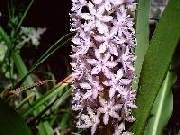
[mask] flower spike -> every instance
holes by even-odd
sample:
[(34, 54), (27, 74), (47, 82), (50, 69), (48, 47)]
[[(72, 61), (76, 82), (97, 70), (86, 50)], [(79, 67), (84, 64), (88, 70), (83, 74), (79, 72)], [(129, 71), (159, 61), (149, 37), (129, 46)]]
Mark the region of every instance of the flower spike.
[(73, 43), (72, 48), (72, 64), (73, 76), (74, 80), (72, 84), (73, 92), (72, 109), (78, 114), (76, 118), (77, 120), (76, 124), (77, 128), (91, 129), (91, 135), (93, 135), (101, 132), (102, 127), (111, 128), (112, 134), (117, 135), (129, 135), (133, 133), (126, 131), (126, 122), (132, 122), (136, 119), (131, 115), (132, 109), (136, 107), (135, 103), (136, 91), (132, 89), (132, 82), (134, 78), (135, 46), (136, 45), (134, 25), (134, 20), (129, 13), (130, 9), (134, 4), (134, 0), (72, 0), (72, 7), (70, 15), (71, 17), (71, 31), (76, 33), (72, 40)]

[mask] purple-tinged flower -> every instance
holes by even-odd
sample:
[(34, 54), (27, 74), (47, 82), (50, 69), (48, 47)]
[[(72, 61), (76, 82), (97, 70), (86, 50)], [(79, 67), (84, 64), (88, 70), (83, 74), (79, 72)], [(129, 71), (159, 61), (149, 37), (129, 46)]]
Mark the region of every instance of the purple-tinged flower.
[(103, 90), (103, 88), (100, 84), (99, 81), (95, 80), (94, 80), (91, 78), (89, 78), (89, 82), (86, 82), (80, 83), (80, 87), (83, 89), (86, 89), (87, 90), (85, 94), (83, 95), (83, 99), (87, 99), (93, 97), (91, 98), (96, 99), (98, 97), (99, 91)]
[(109, 61), (109, 60), (111, 56), (110, 54), (105, 54), (104, 58), (102, 55), (102, 54), (99, 53), (98, 50), (95, 50), (95, 53), (96, 59), (87, 59), (87, 62), (94, 66), (92, 69), (91, 74), (97, 74), (102, 71), (104, 74), (105, 76), (109, 78), (111, 73), (110, 74), (110, 69), (115, 67), (117, 64), (117, 63), (113, 61)]
[(109, 33), (104, 34), (104, 36), (97, 35), (94, 37), (96, 41), (100, 42), (101, 43), (103, 44), (100, 44), (99, 49), (99, 53), (104, 53), (108, 50), (110, 54), (112, 54), (116, 56), (118, 56), (118, 54), (117, 45), (112, 42), (112, 40), (114, 37), (113, 38), (114, 34), (113, 31), (109, 31), (111, 32)]
[(85, 115), (83, 113), (80, 117), (78, 122), (77, 123), (77, 127), (82, 128), (91, 128), (91, 135), (93, 135), (95, 132), (97, 127), (100, 122), (99, 118), (100, 114), (98, 111), (97, 114), (94, 113), (92, 109), (88, 107), (87, 109), (88, 115)]
[(120, 124), (116, 126), (115, 131), (116, 132), (112, 135), (121, 135), (125, 129), (125, 123), (123, 122), (121, 123)]
[(133, 108), (136, 108), (135, 101), (136, 92), (132, 88), (132, 81), (134, 77), (134, 61), (135, 63), (134, 49), (136, 44), (135, 39), (135, 34), (133, 18), (128, 13), (128, 12), (134, 4), (132, 0), (72, 0), (72, 7), (71, 18), (72, 22), (71, 31), (75, 31), (76, 35), (72, 39), (73, 44), (72, 47), (72, 64), (71, 62), (74, 80), (72, 85), (73, 91), (72, 109), (78, 113), (76, 125), (79, 128), (87, 128), (91, 129), (91, 135), (94, 135), (97, 131), (101, 133), (103, 124), (106, 128), (110, 123), (114, 135), (130, 135), (131, 133), (126, 131), (125, 122), (132, 122), (136, 119), (131, 114)]
[[(109, 93), (109, 98), (112, 99), (110, 98), (114, 97), (116, 91), (120, 92), (122, 91), (124, 91), (124, 87), (122, 86), (126, 86), (130, 84), (132, 80), (128, 79), (124, 79), (122, 78), (124, 74), (122, 69), (119, 69), (117, 72), (117, 74), (111, 74), (111, 79), (109, 80), (104, 81), (103, 84), (107, 86), (110, 86)], [(118, 93), (120, 94), (122, 93)]]
[(107, 125), (109, 120), (109, 116), (113, 118), (115, 118), (121, 120), (121, 118), (116, 111), (120, 110), (122, 108), (122, 104), (115, 104), (115, 103), (114, 99), (113, 99), (109, 101), (104, 100), (106, 99), (99, 98), (99, 100), (101, 107), (99, 108), (98, 109), (99, 112), (104, 114), (103, 121), (105, 125)]

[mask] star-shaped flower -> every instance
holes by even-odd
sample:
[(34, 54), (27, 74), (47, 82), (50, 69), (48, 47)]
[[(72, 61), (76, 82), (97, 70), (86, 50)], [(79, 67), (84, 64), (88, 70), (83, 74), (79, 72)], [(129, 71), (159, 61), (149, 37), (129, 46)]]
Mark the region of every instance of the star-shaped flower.
[(90, 1), (88, 4), (88, 5), (90, 13), (81, 13), (81, 15), (80, 15), (82, 19), (84, 19), (88, 22), (83, 25), (85, 26), (83, 26), (85, 31), (87, 31), (91, 30), (95, 28), (97, 28), (100, 34), (103, 34), (108, 32), (108, 26), (104, 23), (111, 21), (113, 18), (114, 17), (102, 15), (105, 10), (103, 6), (100, 6), (97, 10), (95, 7)]
[(124, 101), (124, 108), (137, 108), (137, 107), (134, 103), (135, 98), (136, 94), (135, 91), (131, 90), (127, 90), (127, 88), (125, 91), (125, 88), (123, 92), (122, 90), (121, 93), (120, 92), (122, 98)]
[(129, 132), (124, 132), (125, 130), (125, 122), (124, 121), (118, 126), (116, 126), (115, 131), (116, 132), (112, 135), (133, 135), (133, 133)]
[(74, 57), (78, 57), (78, 55), (83, 55), (87, 53), (90, 47), (92, 47), (93, 43), (91, 42), (89, 37), (80, 38), (83, 36), (80, 37), (74, 37), (72, 40), (72, 42), (77, 46), (74, 48), (74, 52), (76, 52), (72, 55), (70, 56)]
[(88, 115), (86, 115), (82, 114), (80, 117), (80, 119), (77, 123), (77, 127), (82, 128), (87, 128), (91, 127), (91, 135), (94, 135), (95, 132), (98, 125), (99, 125), (100, 121), (99, 119), (100, 113), (99, 111), (95, 114), (91, 108), (87, 107)]
[(100, 113), (98, 110), (96, 115), (95, 113), (94, 113), (92, 109), (88, 107), (87, 109), (88, 113), (90, 116), (92, 122), (91, 131), (91, 135), (94, 135), (95, 132), (98, 125), (99, 125), (100, 121), (99, 119)]
[(105, 52), (107, 49), (109, 53), (114, 55), (117, 56), (118, 56), (118, 52), (117, 48), (118, 48), (113, 42), (112, 44), (112, 40), (114, 36), (114, 33), (112, 32), (108, 33), (103, 34), (105, 35), (97, 35), (94, 37), (96, 41), (100, 42), (101, 43), (99, 47), (99, 53), (105, 53)]
[(117, 72), (117, 74), (111, 74), (111, 79), (103, 82), (104, 85), (109, 86), (110, 86), (109, 93), (109, 97), (112, 98), (115, 94), (116, 90), (117, 91), (119, 92), (124, 91), (124, 87), (122, 86), (125, 86), (129, 84), (131, 84), (129, 83), (133, 80), (129, 79), (122, 79), (122, 78), (124, 74), (123, 69), (119, 69)]
[(125, 122), (123, 121), (122, 123), (117, 126), (116, 125), (115, 132), (113, 135), (121, 135), (122, 133), (125, 129)]
[(95, 53), (96, 59), (87, 59), (87, 62), (94, 66), (96, 66), (92, 69), (91, 74), (97, 74), (102, 71), (107, 78), (109, 78), (111, 73), (110, 70), (110, 69), (114, 68), (117, 64), (116, 62), (112, 61), (107, 61), (110, 59), (111, 55), (108, 53), (104, 55), (104, 57), (100, 54), (98, 50), (96, 48)]
[[(72, 64), (73, 76), (74, 80), (72, 86), (74, 94), (73, 93), (72, 109), (77, 111), (77, 128), (87, 128), (91, 130), (91, 135), (96, 134), (96, 130), (101, 122), (105, 127), (109, 124), (116, 124), (112, 131), (116, 132), (112, 135), (130, 135), (130, 133), (126, 132), (125, 125), (126, 121), (131, 122), (135, 119), (132, 115), (132, 108), (135, 108), (135, 97), (136, 93), (131, 89), (132, 81), (134, 77), (134, 63), (135, 59), (134, 55), (135, 39), (135, 33), (133, 19), (128, 13), (134, 0), (72, 0), (71, 25), (71, 31), (77, 32), (72, 41), (73, 42), (72, 49)], [(101, 131), (97, 133), (101, 133)]]
[(100, 81), (94, 80), (91, 78), (89, 78), (90, 80), (87, 82), (80, 83), (81, 88), (85, 89), (86, 90), (87, 90), (85, 94), (83, 95), (83, 99), (87, 99), (91, 97), (94, 99), (96, 99), (98, 96), (99, 91), (101, 91), (103, 89), (99, 82)]
[(86, 5), (87, 3), (87, 1), (85, 0), (72, 0), (72, 9), (71, 10), (77, 14), (75, 15), (79, 15), (81, 12), (82, 7)]
[(135, 60), (135, 56), (131, 54), (130, 55), (129, 48), (127, 45), (126, 48), (125, 52), (121, 55), (120, 60), (120, 62), (122, 62), (123, 67), (126, 73), (128, 69), (129, 70), (134, 71), (135, 70), (132, 62), (133, 61)]
[(103, 106), (98, 109), (100, 113), (104, 113), (103, 121), (105, 125), (107, 125), (109, 120), (109, 116), (111, 116), (113, 118), (120, 119), (120, 118), (117, 112), (115, 112), (119, 110), (123, 107), (122, 106), (121, 104), (115, 104), (115, 103), (114, 99), (113, 99), (109, 101), (104, 100), (106, 99), (99, 98), (100, 105)]

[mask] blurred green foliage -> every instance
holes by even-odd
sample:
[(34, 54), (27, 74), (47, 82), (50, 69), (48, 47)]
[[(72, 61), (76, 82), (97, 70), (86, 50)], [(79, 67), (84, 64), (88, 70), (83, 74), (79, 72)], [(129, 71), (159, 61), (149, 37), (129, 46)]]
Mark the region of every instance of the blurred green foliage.
[[(71, 37), (71, 34), (68, 34), (62, 37), (54, 44), (33, 64), (31, 68), (28, 68), (25, 64), (23, 58), (20, 56), (21, 48), (27, 45), (35, 45), (38, 47), (40, 36), (46, 30), (43, 28), (23, 27), (22, 25), (25, 18), (29, 10), (33, 3), (33, 0), (28, 3), (24, 2), (22, 8), (17, 8), (16, 1), (9, 0), (9, 20), (5, 28), (0, 27), (0, 47), (0, 74), (5, 83), (2, 83), (1, 87), (3, 88), (1, 94), (0, 92), (0, 97), (3, 101), (7, 102), (14, 108), (14, 112), (17, 111), (23, 118), (19, 117), (18, 115), (12, 119), (14, 124), (17, 122), (16, 131), (12, 127), (12, 123), (1, 124), (1, 129), (12, 129), (11, 131), (16, 134), (21, 135), (21, 134), (18, 132), (22, 130), (22, 135), (26, 135), (31, 133), (22, 129), (21, 129), (24, 125), (24, 129), (28, 130), (25, 123), (27, 123), (33, 134), (46, 135), (53, 135), (55, 131), (64, 134), (66, 132), (65, 130), (71, 126), (71, 114), (66, 111), (61, 110), (69, 110), (70, 106), (71, 88), (68, 83), (61, 83), (56, 85), (52, 85), (51, 89), (43, 90), (46, 92), (42, 93), (36, 88), (30, 89), (19, 91), (16, 88), (20, 88), (21, 85), (29, 86), (33, 85), (37, 80), (38, 82), (38, 77), (33, 73), (37, 68), (41, 64), (48, 59), (50, 55), (54, 54), (59, 48), (67, 44)], [(0, 113), (0, 117), (3, 118), (9, 117), (9, 113), (5, 113), (7, 107), (4, 105), (0, 108), (5, 110)], [(8, 135), (8, 131), (2, 130), (3, 134), (1, 135)], [(18, 125), (18, 121), (20, 121), (21, 125)], [(12, 89), (6, 89), (10, 87)], [(17, 91), (17, 93), (11, 93)], [(69, 123), (65, 123), (66, 120)]]

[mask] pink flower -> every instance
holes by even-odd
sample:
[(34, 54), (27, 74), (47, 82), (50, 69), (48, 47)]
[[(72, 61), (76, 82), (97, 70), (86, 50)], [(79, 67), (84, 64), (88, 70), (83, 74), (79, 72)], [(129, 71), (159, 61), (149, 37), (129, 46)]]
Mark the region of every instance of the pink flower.
[(88, 113), (88, 115), (84, 115), (84, 114), (81, 115), (79, 120), (77, 124), (78, 127), (81, 128), (90, 128), (91, 126), (91, 135), (93, 135), (95, 133), (97, 126), (100, 122), (99, 118), (100, 114), (98, 111), (97, 114), (94, 113), (92, 109), (88, 107), (87, 109)]
[(91, 74), (97, 74), (102, 71), (106, 76), (107, 77), (109, 78), (111, 73), (110, 74), (110, 69), (115, 67), (117, 64), (117, 63), (113, 61), (109, 61), (111, 55), (110, 54), (106, 54), (104, 57), (97, 51), (99, 50), (95, 50), (95, 53), (96, 59), (87, 59), (87, 62), (94, 66), (96, 66), (92, 69)]
[(131, 122), (136, 119), (131, 115), (132, 109), (137, 107), (134, 105), (136, 93), (131, 87), (134, 76), (134, 61), (135, 63), (134, 49), (136, 44), (135, 39), (135, 34), (133, 18), (131, 18), (127, 11), (127, 8), (133, 6), (133, 0), (72, 0), (72, 6), (71, 19), (72, 23), (71, 30), (77, 33), (72, 39), (73, 44), (72, 47), (72, 64), (71, 62), (74, 80), (72, 84), (73, 92), (72, 109), (78, 113), (76, 125), (79, 128), (91, 128), (91, 135), (95, 134), (97, 129), (101, 131), (98, 124), (103, 123), (107, 126), (110, 122), (114, 127), (114, 135), (130, 135), (131, 133), (124, 131), (126, 130), (125, 125), (126, 121)]
[(120, 118), (117, 112), (115, 112), (119, 110), (123, 107), (122, 106), (121, 104), (115, 104), (114, 101), (115, 103), (114, 99), (109, 101), (104, 100), (106, 99), (99, 98), (100, 105), (103, 106), (98, 109), (100, 111), (98, 112), (104, 113), (103, 121), (105, 125), (107, 125), (109, 120), (109, 116), (111, 116), (113, 118), (120, 119)]
[(82, 89), (86, 89), (87, 90), (85, 94), (83, 95), (83, 99), (91, 98), (91, 96), (94, 100), (95, 99), (98, 97), (99, 91), (101, 91), (103, 89), (101, 85), (100, 86), (99, 81), (96, 81), (91, 78), (90, 78), (89, 82), (86, 82), (80, 83), (80, 85)]

